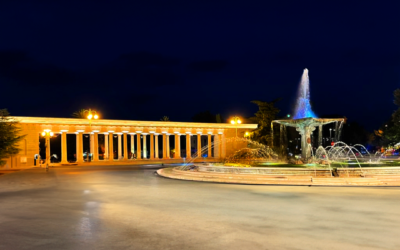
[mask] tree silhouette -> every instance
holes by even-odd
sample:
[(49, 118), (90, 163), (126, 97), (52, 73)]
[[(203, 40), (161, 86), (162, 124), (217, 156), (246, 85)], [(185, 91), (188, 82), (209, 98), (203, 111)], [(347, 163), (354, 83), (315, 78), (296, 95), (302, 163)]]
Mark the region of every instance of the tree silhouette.
[(18, 142), (23, 139), (26, 135), (19, 135), (21, 131), (18, 125), (19, 122), (9, 117), (9, 112), (5, 109), (1, 109), (0, 112), (0, 166), (4, 165), (7, 162), (4, 159), (16, 154), (21, 150), (18, 147)]
[(276, 99), (271, 102), (267, 102), (255, 100), (251, 102), (259, 106), (259, 110), (256, 112), (254, 117), (249, 118), (250, 121), (258, 124), (258, 128), (253, 131), (252, 135), (252, 139), (259, 142), (267, 145), (271, 145), (272, 140), (271, 135), (271, 122), (276, 119), (277, 115), (280, 111), (276, 106), (275, 108), (275, 103), (281, 99)]
[(86, 111), (85, 109), (81, 109), (77, 111), (76, 110), (73, 114), (72, 112), (72, 117), (77, 118), (84, 118), (82, 119), (86, 118)]
[(168, 116), (164, 116), (159, 120), (164, 121), (170, 121), (170, 120)]

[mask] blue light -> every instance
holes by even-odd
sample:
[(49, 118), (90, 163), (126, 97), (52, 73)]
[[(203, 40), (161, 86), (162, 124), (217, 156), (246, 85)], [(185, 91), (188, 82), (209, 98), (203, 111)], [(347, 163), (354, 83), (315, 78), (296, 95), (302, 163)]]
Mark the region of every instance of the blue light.
[(293, 118), (293, 119), (312, 118), (316, 118), (315, 114), (311, 109), (310, 99), (309, 82), (308, 70), (304, 69), (300, 85), (297, 101), (295, 114)]
[(296, 119), (307, 118), (311, 117), (312, 118), (316, 118), (316, 117), (315, 113), (311, 110), (311, 107), (309, 99), (299, 97), (297, 107), (296, 113), (293, 118)]

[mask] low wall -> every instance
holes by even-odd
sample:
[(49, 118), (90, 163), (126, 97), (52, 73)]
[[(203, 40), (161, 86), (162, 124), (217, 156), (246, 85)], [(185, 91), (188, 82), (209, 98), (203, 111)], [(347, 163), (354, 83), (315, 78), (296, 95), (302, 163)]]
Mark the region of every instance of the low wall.
[[(200, 164), (196, 164), (198, 172), (212, 172), (216, 173), (239, 174), (243, 174), (266, 175), (284, 175), (288, 176), (288, 175), (320, 176), (332, 176), (331, 170), (327, 169), (320, 169), (298, 168), (259, 168), (253, 167), (249, 168), (243, 167), (244, 168), (238, 167), (214, 166), (210, 165)], [(186, 166), (179, 168), (182, 170), (189, 170), (191, 166)]]
[(400, 175), (400, 167), (370, 167), (366, 168), (337, 168), (337, 172), (339, 176), (339, 177), (360, 176), (364, 176), (385, 175)]

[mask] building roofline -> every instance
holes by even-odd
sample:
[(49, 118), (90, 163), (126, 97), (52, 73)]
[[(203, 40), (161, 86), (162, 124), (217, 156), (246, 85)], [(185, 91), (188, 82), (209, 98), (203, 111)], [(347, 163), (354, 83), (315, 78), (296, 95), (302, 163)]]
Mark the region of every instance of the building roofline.
[[(184, 122), (160, 121), (145, 121), (123, 120), (100, 119), (98, 120), (92, 120), (91, 123), (92, 125), (113, 126), (127, 126), (150, 127), (179, 127), (202, 128), (231, 129), (231, 128), (246, 129), (256, 129), (258, 124), (241, 124), (219, 123), (206, 123)], [(35, 117), (9, 116), (21, 123), (38, 124), (52, 124), (75, 125), (89, 125), (89, 119), (71, 118), (62, 118), (40, 117)]]

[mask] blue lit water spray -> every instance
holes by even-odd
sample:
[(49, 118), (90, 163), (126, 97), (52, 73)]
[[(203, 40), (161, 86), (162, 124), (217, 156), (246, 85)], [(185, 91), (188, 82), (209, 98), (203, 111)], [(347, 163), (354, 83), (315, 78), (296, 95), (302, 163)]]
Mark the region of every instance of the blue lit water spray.
[(316, 116), (312, 110), (311, 108), (310, 99), (309, 82), (308, 69), (304, 69), (298, 94), (295, 112), (294, 119), (309, 118), (316, 118)]

